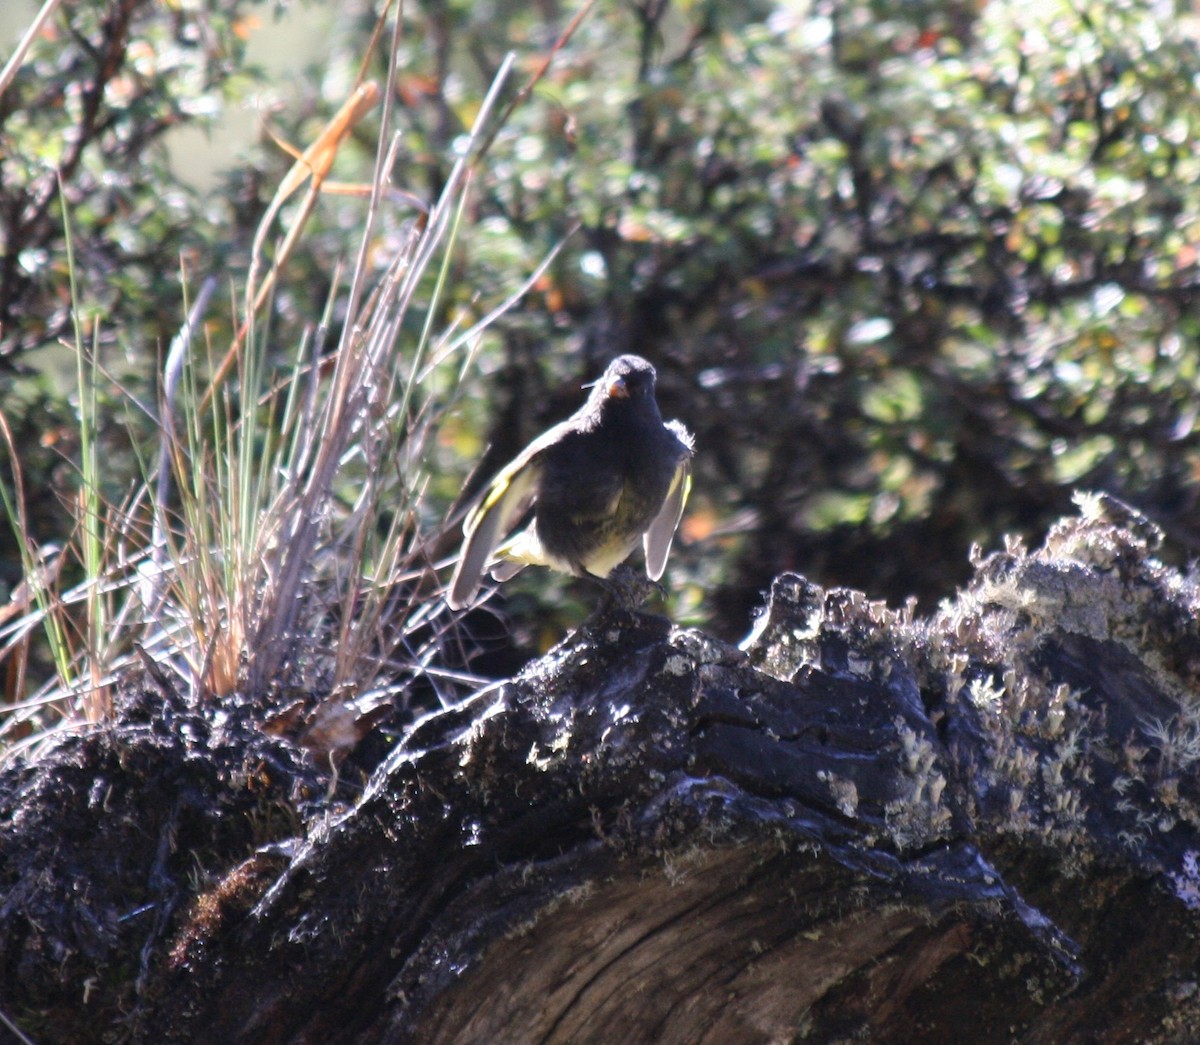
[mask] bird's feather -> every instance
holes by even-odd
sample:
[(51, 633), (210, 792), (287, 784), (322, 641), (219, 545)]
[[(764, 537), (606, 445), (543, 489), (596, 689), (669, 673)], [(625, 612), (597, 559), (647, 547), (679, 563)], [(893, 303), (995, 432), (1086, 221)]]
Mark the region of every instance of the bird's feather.
[(677, 526), (682, 515), (691, 487), (690, 462), (686, 455), (680, 460), (666, 497), (659, 511), (644, 534), (643, 541), (647, 575), (652, 580), (657, 581), (663, 574)]
[[(464, 524), (465, 543), (451, 583), (448, 604), (456, 610), (468, 605), (474, 596), (495, 549), (527, 511), (536, 492), (540, 468), (536, 453), (527, 452), (522, 454), (501, 472), (489, 487), (482, 501), (468, 516)], [(535, 450), (536, 443), (530, 446), (529, 451)]]
[(527, 564), (546, 565), (542, 563), (529, 563), (513, 559), (502, 559), (492, 565), (489, 572), (493, 579), (498, 582), (503, 582), (508, 580), (524, 569)]

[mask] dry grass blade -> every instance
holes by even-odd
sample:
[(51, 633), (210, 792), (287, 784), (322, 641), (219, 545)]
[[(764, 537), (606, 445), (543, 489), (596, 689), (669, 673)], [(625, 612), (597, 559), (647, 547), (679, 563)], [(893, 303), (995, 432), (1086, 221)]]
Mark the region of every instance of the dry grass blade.
[[(256, 688), (277, 675), (290, 647), (289, 639), (302, 603), (301, 584), (311, 565), (325, 518), (333, 480), (353, 440), (359, 433), (370, 439), (370, 417), (385, 417), (393, 383), (384, 376), (403, 320), (429, 267), (461, 213), (461, 206), (469, 181), (469, 172), (514, 60), (511, 54), (504, 62), (483, 103), (466, 149), (454, 166), (439, 199), (423, 228), (411, 240), (409, 250), (397, 258), (364, 309), (365, 316), (354, 315), (344, 328), (329, 395), (319, 423), (323, 435), (305, 482), (286, 492), (272, 508), (277, 524), (270, 584), (262, 593), (257, 628), (252, 638), (253, 660), (249, 685)], [(402, 392), (405, 400), (413, 394), (424, 346), (418, 345)], [(381, 165), (375, 175), (378, 196), (382, 194), (387, 172)], [(360, 252), (360, 269), (366, 256)]]
[(11, 656), (5, 688), (7, 701), (15, 701), (24, 691), (29, 649), (28, 634), (39, 623), (45, 624), (60, 683), (69, 684), (71, 671), (62, 616), (51, 603), (54, 586), (62, 561), (61, 552), (57, 557), (57, 568), (52, 572), (44, 568), (41, 555), (30, 535), (23, 475), (15, 442), (6, 416), (0, 410), (0, 434), (8, 450), (13, 484), (11, 494), (6, 483), (0, 482), (0, 495), (19, 547), (25, 579), (14, 594), (10, 608), (21, 607), (5, 614), (6, 619), (26, 610), (31, 603), (37, 603), (38, 613), (28, 614), (13, 625), (14, 638), (5, 647), (1, 660)]
[[(232, 371), (252, 324), (274, 287), (279, 271), (298, 241), (340, 147), (353, 128), (379, 101), (379, 87), (373, 80), (357, 86), (312, 145), (296, 156), (295, 163), (281, 182), (257, 230), (251, 253), (251, 268), (247, 279), (245, 316), (228, 350), (215, 371), (199, 407), (201, 413), (207, 409), (214, 395)], [(292, 222), (266, 280), (258, 287), (258, 274), (266, 239), (283, 204), (306, 180), (311, 182), (299, 213)], [(283, 142), (276, 138), (281, 147), (293, 153)]]
[(45, 0), (45, 2), (24, 34), (0, 74), (0, 98), (4, 95), (20, 68), (33, 42), (60, 5), (62, 0)]

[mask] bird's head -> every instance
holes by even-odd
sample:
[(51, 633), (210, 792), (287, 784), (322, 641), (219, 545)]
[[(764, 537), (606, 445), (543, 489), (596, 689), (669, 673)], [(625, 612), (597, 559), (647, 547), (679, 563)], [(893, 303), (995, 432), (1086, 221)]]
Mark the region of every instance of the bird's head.
[(635, 401), (647, 399), (653, 399), (656, 376), (653, 366), (639, 356), (633, 355), (623, 355), (612, 361), (601, 378), (594, 385), (593, 396), (603, 400), (626, 400)]

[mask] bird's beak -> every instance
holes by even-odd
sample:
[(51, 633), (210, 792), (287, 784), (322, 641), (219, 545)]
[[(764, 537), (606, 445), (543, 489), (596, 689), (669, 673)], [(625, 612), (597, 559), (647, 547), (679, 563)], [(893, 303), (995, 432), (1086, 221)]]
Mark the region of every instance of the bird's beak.
[(607, 390), (609, 398), (629, 398), (630, 394), (624, 378), (617, 377), (609, 385)]

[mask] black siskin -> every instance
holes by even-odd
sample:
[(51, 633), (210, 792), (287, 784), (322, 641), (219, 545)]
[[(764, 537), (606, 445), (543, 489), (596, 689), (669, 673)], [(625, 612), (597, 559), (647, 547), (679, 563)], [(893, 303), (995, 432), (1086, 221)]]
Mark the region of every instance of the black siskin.
[[(507, 580), (527, 565), (544, 565), (575, 576), (604, 578), (643, 541), (648, 576), (656, 582), (662, 575), (691, 484), (692, 437), (679, 421), (663, 422), (654, 395), (656, 374), (652, 365), (637, 355), (624, 355), (612, 361), (601, 378), (593, 384), (587, 401), (577, 412), (536, 439), (494, 478), (464, 523), (464, 545), (450, 585), (448, 604), (456, 610), (472, 603), (486, 568), (497, 581)], [(528, 528), (503, 541), (533, 504), (533, 516)]]

